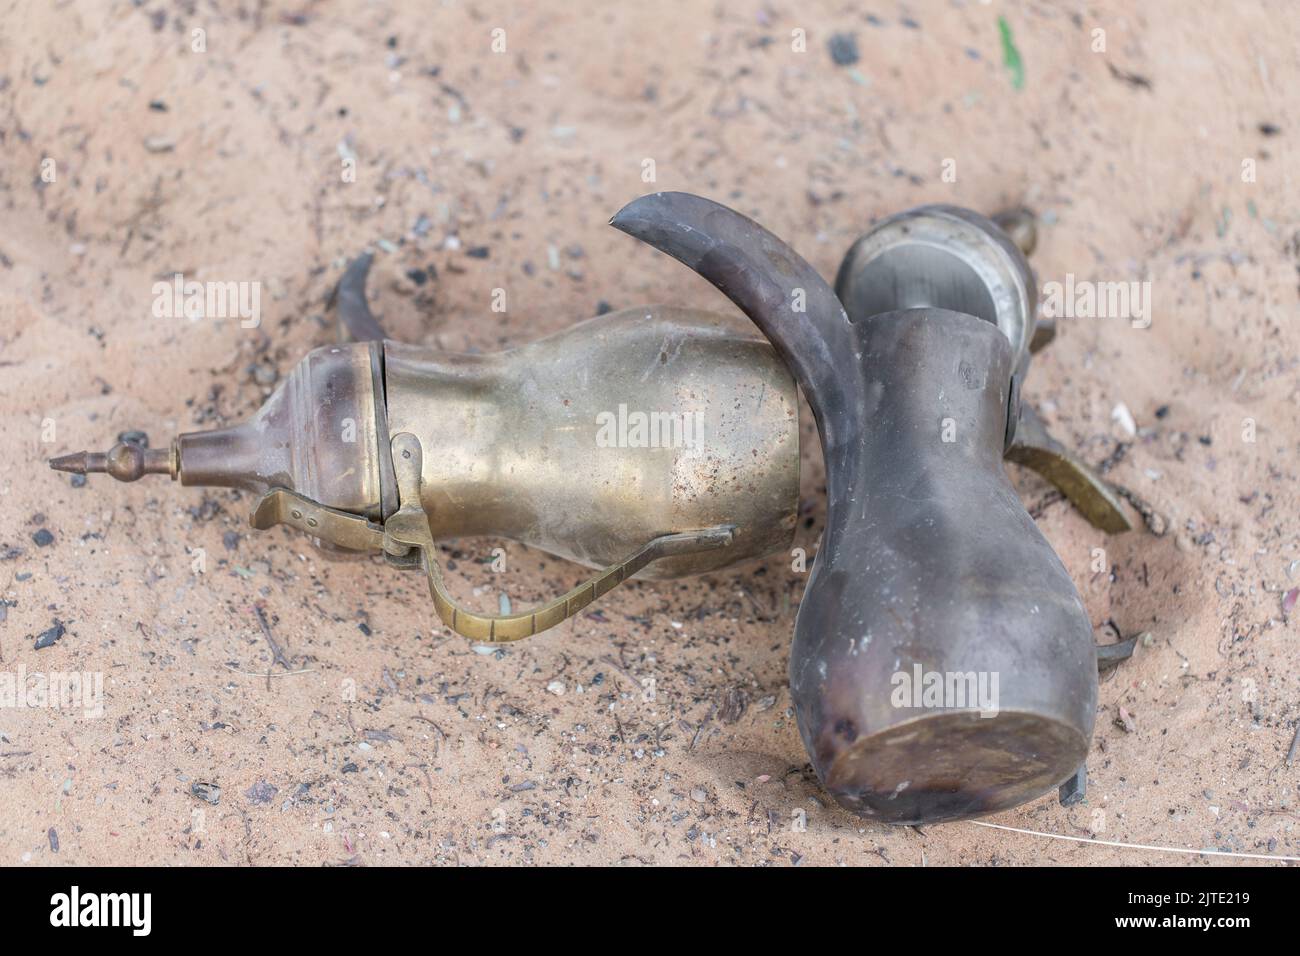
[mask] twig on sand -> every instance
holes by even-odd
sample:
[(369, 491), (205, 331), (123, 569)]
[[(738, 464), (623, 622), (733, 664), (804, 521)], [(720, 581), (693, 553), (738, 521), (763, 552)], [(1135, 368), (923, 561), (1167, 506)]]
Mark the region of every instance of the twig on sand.
[(264, 611), (260, 605), (254, 604), (253, 609), (257, 617), (266, 640), (273, 654), (273, 664), (277, 663), (289, 670), (289, 663), (281, 648), (272, 633), (269, 622)]
[(246, 676), (263, 678), (279, 678), (304, 674), (314, 672), (314, 669), (310, 668), (288, 671), (281, 673), (263, 673), (247, 671), (229, 664), (226, 664), (228, 670)]

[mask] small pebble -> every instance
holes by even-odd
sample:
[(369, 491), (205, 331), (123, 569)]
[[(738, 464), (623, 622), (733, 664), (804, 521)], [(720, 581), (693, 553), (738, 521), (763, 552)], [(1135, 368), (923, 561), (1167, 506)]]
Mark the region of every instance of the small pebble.
[(1118, 709), (1118, 716), (1115, 721), (1116, 726), (1128, 733), (1136, 733), (1137, 730), (1136, 723), (1132, 715), (1121, 705)]
[(834, 33), (828, 43), (828, 49), (834, 64), (841, 66), (848, 66), (857, 63), (860, 58), (856, 37), (852, 34), (846, 33)]
[(1116, 404), (1112, 411), (1112, 418), (1129, 437), (1135, 437), (1137, 432), (1137, 427), (1134, 419), (1130, 411), (1124, 403), (1122, 402)]
[(32, 535), (32, 539), (37, 546), (42, 547), (46, 547), (53, 543), (54, 537), (48, 529), (41, 528)]
[(278, 792), (278, 788), (268, 783), (264, 780), (259, 780), (244, 793), (245, 797), (249, 802), (258, 805), (268, 804), (275, 796)]
[(34, 647), (35, 650), (39, 650), (49, 647), (53, 645), (65, 635), (66, 629), (63, 623), (56, 620), (54, 626), (41, 633), (37, 638)]
[(212, 805), (218, 805), (221, 794), (221, 787), (215, 784), (202, 782), (197, 782), (191, 785), (190, 791), (193, 796)]

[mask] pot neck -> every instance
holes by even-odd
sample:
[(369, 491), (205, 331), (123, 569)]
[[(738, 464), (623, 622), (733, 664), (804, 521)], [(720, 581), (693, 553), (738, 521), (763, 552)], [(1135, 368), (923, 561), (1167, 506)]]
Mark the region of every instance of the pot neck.
[[(855, 398), (824, 432), (837, 438), (824, 444), (831, 508), (892, 485), (902, 488), (942, 460), (950, 467), (955, 456), (973, 469), (998, 468), (1004, 451), (1013, 359), (1010, 343), (995, 325), (970, 315), (941, 309), (925, 308), (886, 313), (852, 323), (861, 343), (861, 366), (854, 371), (860, 387)], [(863, 487), (869, 469), (872, 487)], [(887, 466), (878, 459), (888, 457)]]

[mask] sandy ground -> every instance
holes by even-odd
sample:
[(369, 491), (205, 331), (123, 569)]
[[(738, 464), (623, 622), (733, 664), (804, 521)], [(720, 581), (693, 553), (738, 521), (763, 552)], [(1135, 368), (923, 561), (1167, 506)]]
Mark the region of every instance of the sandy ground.
[[(331, 341), (324, 301), (345, 260), (369, 245), (379, 254), (371, 292), (393, 336), (462, 350), (515, 346), (612, 306), (659, 301), (731, 311), (703, 281), (605, 226), (622, 203), (652, 188), (692, 190), (735, 205), (785, 237), (827, 276), (869, 221), (917, 203), (945, 200), (987, 212), (1024, 202), (1041, 214), (1040, 279), (1150, 280), (1153, 324), (1143, 331), (1119, 319), (1067, 319), (1025, 388), (1060, 437), (1154, 507), (1164, 532), (1102, 537), (1031, 474), (1012, 475), (1079, 587), (1095, 625), (1152, 638), (1102, 686), (1087, 803), (1065, 809), (1050, 795), (993, 822), (1085, 838), (1235, 852), (1300, 855), (1300, 767), (1284, 762), (1300, 715), (1300, 639), (1282, 604), (1299, 579), (1296, 325), (1300, 232), (1296, 164), (1299, 23), (1286, 3), (1001, 3), (503, 3), (4, 2), (0, 33), (0, 671), (102, 673), (104, 715), (52, 708), (0, 709), (0, 863), (18, 864), (667, 863), (813, 864), (1222, 863), (1221, 859), (1069, 843), (957, 823), (920, 831), (865, 825), (828, 802), (808, 775), (786, 688), (787, 646), (804, 581), (781, 554), (754, 568), (674, 584), (633, 584), (562, 630), (484, 657), (436, 626), (423, 584), (373, 561), (327, 562), (289, 531), (250, 532), (248, 497), (152, 481), (76, 485), (43, 462), (139, 428), (153, 439), (246, 417), (306, 349)], [(457, 593), (492, 608), (502, 588), (520, 605), (576, 583), (582, 569), (507, 541), (458, 541)], [(152, 284), (173, 275), (263, 283), (262, 326), (153, 318)], [(818, 453), (806, 410), (801, 547), (814, 547), (824, 514)], [(836, 31), (856, 37), (857, 62), (836, 64), (827, 45)], [(998, 17), (1011, 28), (1024, 82), (1006, 65)], [(273, 668), (257, 608), (291, 663)], [(482, 561), (505, 544), (510, 570), (494, 576)], [(509, 312), (489, 311), (494, 287), (509, 288)], [(1111, 415), (1122, 402), (1138, 426), (1132, 436)], [(67, 630), (53, 646), (34, 648), (56, 621)], [(657, 701), (641, 701), (643, 676), (657, 678)]]

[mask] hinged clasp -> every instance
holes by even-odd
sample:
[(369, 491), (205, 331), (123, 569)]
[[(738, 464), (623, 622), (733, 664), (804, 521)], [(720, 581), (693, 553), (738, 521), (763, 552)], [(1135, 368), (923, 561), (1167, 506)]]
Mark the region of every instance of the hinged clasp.
[(282, 488), (273, 488), (264, 495), (252, 513), (250, 521), (253, 528), (264, 531), (277, 524), (284, 524), (341, 547), (360, 551), (375, 550), (384, 546), (384, 529), (361, 516), (326, 506), (290, 490)]

